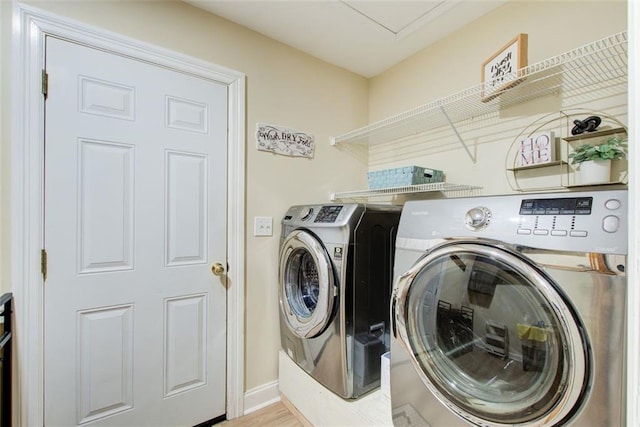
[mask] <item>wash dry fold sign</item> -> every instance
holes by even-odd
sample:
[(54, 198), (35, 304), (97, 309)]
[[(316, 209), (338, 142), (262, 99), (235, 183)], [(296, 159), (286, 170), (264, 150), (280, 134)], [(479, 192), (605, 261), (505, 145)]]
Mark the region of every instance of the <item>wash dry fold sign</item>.
[(276, 154), (298, 157), (302, 157), (313, 158), (315, 146), (313, 135), (303, 132), (275, 125), (257, 123), (256, 137), (258, 150), (272, 152)]

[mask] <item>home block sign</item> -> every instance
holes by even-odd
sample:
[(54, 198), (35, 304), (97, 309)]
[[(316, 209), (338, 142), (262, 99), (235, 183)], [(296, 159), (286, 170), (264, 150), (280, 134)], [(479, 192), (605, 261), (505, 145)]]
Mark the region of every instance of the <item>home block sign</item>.
[(550, 131), (532, 135), (518, 141), (518, 150), (516, 164), (517, 167), (522, 167), (548, 163), (555, 161), (555, 142), (553, 132)]
[(313, 135), (303, 132), (275, 125), (257, 123), (256, 137), (257, 143), (257, 149), (263, 151), (269, 151), (277, 154), (298, 157), (303, 157), (312, 158), (314, 155), (315, 144)]

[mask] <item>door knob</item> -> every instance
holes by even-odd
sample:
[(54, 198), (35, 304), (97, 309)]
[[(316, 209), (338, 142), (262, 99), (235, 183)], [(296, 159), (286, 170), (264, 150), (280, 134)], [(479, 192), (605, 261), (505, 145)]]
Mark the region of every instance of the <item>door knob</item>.
[(211, 268), (212, 273), (215, 275), (219, 276), (224, 274), (225, 270), (224, 266), (220, 263), (215, 263)]

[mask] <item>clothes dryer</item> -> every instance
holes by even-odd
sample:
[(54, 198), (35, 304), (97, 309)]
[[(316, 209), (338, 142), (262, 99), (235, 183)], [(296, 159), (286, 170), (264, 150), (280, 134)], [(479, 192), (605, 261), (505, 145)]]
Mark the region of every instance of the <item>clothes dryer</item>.
[(290, 207), (282, 221), (282, 229), (279, 268), (279, 294), (282, 348), (302, 369), (331, 391), (346, 399), (356, 398), (380, 386), (380, 356), (389, 349), (389, 305), (392, 281), (395, 238), (400, 215), (400, 207), (357, 204), (325, 204)]
[(392, 304), (392, 336), (390, 374), (393, 421), (396, 426), (414, 425), (445, 427), (472, 425), (487, 426), (621, 426), (625, 424), (625, 315), (627, 280), (627, 193), (624, 189), (603, 191), (499, 196), (407, 202), (404, 207), (397, 237)]

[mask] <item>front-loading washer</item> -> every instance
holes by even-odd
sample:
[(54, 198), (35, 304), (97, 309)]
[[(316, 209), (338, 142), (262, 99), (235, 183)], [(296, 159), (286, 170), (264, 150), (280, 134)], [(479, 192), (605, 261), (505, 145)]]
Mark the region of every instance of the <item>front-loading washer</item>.
[(354, 399), (380, 386), (380, 356), (389, 349), (389, 306), (392, 282), (395, 239), (401, 208), (394, 206), (367, 205), (354, 203), (292, 206), (283, 217), (279, 263), (279, 290), (281, 342), (283, 349), (296, 364), (329, 390), (346, 399)]
[(396, 426), (419, 425), (434, 427), (475, 425), (484, 426), (621, 426), (625, 424), (625, 335), (627, 239), (627, 192), (623, 190), (497, 196), (409, 202), (405, 204), (396, 241), (395, 276), (391, 305), (392, 327), (390, 375), (393, 422)]

